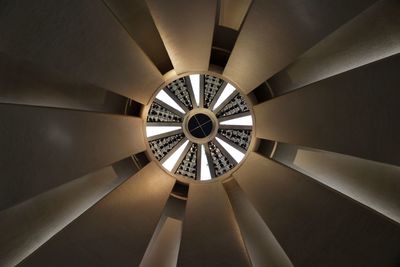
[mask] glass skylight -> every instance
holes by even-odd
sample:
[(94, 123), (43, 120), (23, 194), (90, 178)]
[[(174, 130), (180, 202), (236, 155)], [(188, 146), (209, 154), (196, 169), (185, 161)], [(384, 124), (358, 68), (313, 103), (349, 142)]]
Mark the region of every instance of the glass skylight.
[(229, 120), (226, 120), (219, 123), (222, 125), (228, 125), (245, 126), (252, 126), (252, 116), (250, 115), (246, 115), (248, 116), (245, 116)]
[(184, 111), (169, 95), (163, 90), (162, 90), (157, 94), (156, 98), (165, 103), (171, 107), (174, 108), (179, 111), (183, 113), (184, 113)]
[(173, 171), (172, 170), (185, 149), (189, 141), (187, 139), (169, 158), (162, 164), (164, 168), (165, 168), (169, 171)]
[(241, 152), (235, 148), (231, 145), (217, 137), (216, 138), (217, 140), (225, 149), (234, 159), (236, 162), (240, 162), (244, 157), (245, 155)]
[(195, 99), (197, 106), (199, 106), (200, 102), (200, 75), (196, 74), (195, 75), (191, 75), (189, 76), (191, 83)]
[(169, 132), (174, 131), (182, 128), (180, 127), (182, 126), (147, 126), (146, 129), (146, 136), (149, 137), (155, 136), (158, 135)]
[(213, 108), (213, 110), (216, 110), (223, 102), (224, 101), (235, 91), (236, 91), (235, 87), (234, 87), (229, 83), (228, 83), (225, 88), (224, 90), (215, 104)]
[(199, 74), (194, 74), (187, 77), (181, 77), (165, 86), (156, 96), (157, 101), (150, 104), (147, 119), (146, 135), (149, 139), (149, 149), (154, 156), (155, 160), (161, 161), (164, 168), (173, 175), (203, 181), (213, 179), (227, 174), (245, 158), (245, 151), (249, 151), (252, 134), (253, 120), (245, 96), (241, 95), (232, 84), (228, 83), (216, 76)]
[(201, 167), (200, 174), (201, 172), (200, 179), (201, 180), (209, 180), (211, 179), (211, 175), (209, 167), (209, 164), (206, 156), (205, 149), (204, 145), (201, 145)]

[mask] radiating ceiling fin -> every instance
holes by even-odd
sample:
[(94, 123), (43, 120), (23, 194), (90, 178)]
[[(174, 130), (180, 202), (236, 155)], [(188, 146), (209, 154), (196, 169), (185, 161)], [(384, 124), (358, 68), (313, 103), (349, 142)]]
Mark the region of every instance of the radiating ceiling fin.
[(208, 71), (214, 26), (216, 7), (216, 1), (210, 0), (193, 0), (189, 1), (185, 0), (166, 1), (162, 0), (146, 0), (155, 23), (167, 50), (175, 70), (178, 74), (189, 71)]

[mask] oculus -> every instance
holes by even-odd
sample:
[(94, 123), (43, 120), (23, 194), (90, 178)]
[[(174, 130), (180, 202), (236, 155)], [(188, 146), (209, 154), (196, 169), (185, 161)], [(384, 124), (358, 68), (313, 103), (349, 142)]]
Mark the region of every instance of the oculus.
[(151, 152), (164, 168), (172, 174), (196, 180), (204, 181), (219, 177), (229, 172), (242, 161), (250, 146), (253, 122), (249, 106), (244, 96), (231, 84), (218, 77), (211, 75), (195, 74), (178, 78), (159, 90), (149, 108), (146, 119), (146, 135)]

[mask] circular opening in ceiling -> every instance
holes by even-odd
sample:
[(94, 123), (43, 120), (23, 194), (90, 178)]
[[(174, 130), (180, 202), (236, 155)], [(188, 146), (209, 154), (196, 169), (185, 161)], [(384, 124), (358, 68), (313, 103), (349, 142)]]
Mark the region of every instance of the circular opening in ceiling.
[(146, 120), (146, 133), (150, 152), (159, 163), (171, 174), (177, 177), (184, 177), (196, 180), (204, 181), (228, 175), (232, 170), (242, 162), (248, 152), (252, 139), (253, 117), (245, 97), (230, 83), (217, 76), (205, 74), (195, 74), (178, 78), (167, 84), (158, 91), (149, 107)]
[(196, 138), (204, 138), (210, 135), (212, 131), (213, 127), (213, 124), (211, 119), (207, 115), (202, 113), (198, 113), (193, 116), (189, 119), (188, 125), (188, 129), (191, 135), (195, 137)]

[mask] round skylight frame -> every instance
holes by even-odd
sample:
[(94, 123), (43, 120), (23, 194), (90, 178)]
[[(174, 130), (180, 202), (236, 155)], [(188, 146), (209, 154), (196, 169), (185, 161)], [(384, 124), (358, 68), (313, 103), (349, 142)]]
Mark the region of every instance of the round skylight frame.
[[(230, 177), (235, 170), (244, 162), (250, 152), (254, 150), (255, 142), (255, 120), (251, 103), (248, 97), (232, 82), (218, 73), (213, 72), (193, 73), (185, 73), (178, 76), (172, 71), (164, 76), (166, 81), (155, 93), (148, 104), (144, 109), (142, 114), (144, 121), (144, 135), (147, 139), (146, 143), (148, 156), (160, 165), (160, 167), (170, 175), (185, 183), (192, 182), (212, 182)], [(199, 77), (220, 79), (223, 83), (218, 92), (215, 100), (208, 101), (209, 106), (204, 106), (204, 109), (213, 110), (217, 113), (224, 109), (226, 105), (238, 96), (242, 99), (240, 102), (244, 102), (247, 108), (247, 111), (217, 119), (217, 132), (212, 139), (213, 143), (224, 156), (233, 164), (228, 171), (224, 172), (212, 173), (216, 168), (212, 157), (210, 151), (212, 147), (208, 143), (203, 141), (198, 143), (196, 155), (199, 157), (205, 156), (211, 167), (210, 171), (211, 179), (202, 180), (198, 180), (176, 173), (176, 164), (172, 169), (166, 162), (175, 154), (183, 151), (183, 155), (178, 159), (179, 165), (186, 156), (187, 152), (192, 150), (192, 145), (197, 143), (194, 139), (187, 134), (183, 126), (184, 120), (186, 120), (192, 115), (197, 113), (187, 107), (188, 101), (179, 101), (178, 96), (181, 98), (182, 94), (174, 95), (168, 86), (174, 83), (176, 84), (178, 80), (190, 85), (188, 89), (188, 95), (195, 109), (197, 103), (203, 101), (196, 98), (195, 93), (191, 88), (196, 76)], [(148, 127), (160, 125), (156, 122), (149, 120), (153, 104), (160, 104), (176, 113), (180, 112), (181, 122), (170, 122), (168, 126), (177, 128), (167, 134), (146, 137), (148, 132)], [(248, 125), (234, 125), (234, 130), (244, 131), (249, 140), (245, 149), (220, 134), (219, 129), (225, 132), (233, 129), (227, 122), (231, 119), (237, 120), (246, 116)], [(173, 148), (168, 150), (168, 155), (161, 156), (153, 153), (151, 142), (162, 137), (172, 136), (179, 133), (184, 134), (183, 139), (178, 141)], [(237, 156), (233, 156), (226, 150), (226, 143), (241, 153), (239, 161)], [(160, 100), (160, 95), (174, 100), (175, 105), (169, 105)], [(225, 101), (219, 101), (220, 97), (224, 95), (224, 91), (228, 86), (232, 92), (225, 97)], [(196, 161), (198, 166), (204, 165), (204, 160)], [(196, 171), (197, 177), (201, 176), (202, 171)], [(201, 78), (199, 79), (199, 88), (201, 82)], [(221, 117), (220, 113), (217, 117)]]

